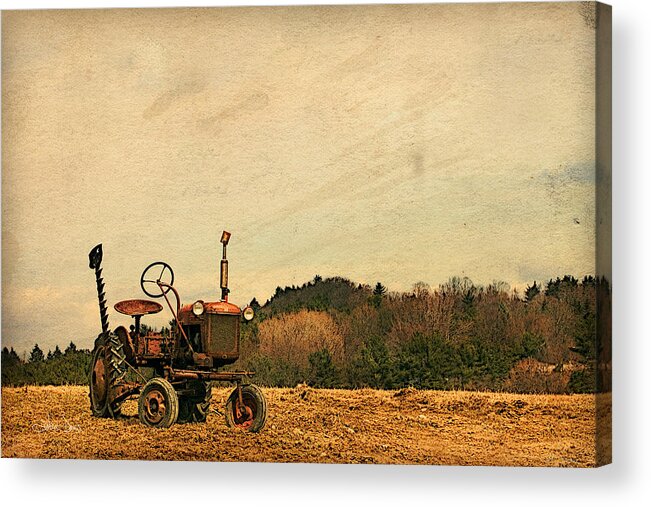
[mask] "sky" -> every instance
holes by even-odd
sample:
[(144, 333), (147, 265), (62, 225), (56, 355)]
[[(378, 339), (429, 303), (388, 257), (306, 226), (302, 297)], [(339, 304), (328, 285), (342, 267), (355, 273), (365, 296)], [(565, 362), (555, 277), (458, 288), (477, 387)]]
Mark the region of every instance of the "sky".
[[(316, 276), (344, 276), (363, 284), (383, 283), (392, 291), (407, 291), (419, 280), (435, 287), (455, 274), (485, 285), (499, 279), (516, 288), (568, 273), (578, 277), (595, 272), (595, 32), (585, 8), (578, 3), (532, 3), (325, 7), (25, 11), (4, 11), (2, 19), (2, 345), (25, 351), (36, 342), (46, 350), (73, 340), (80, 347), (90, 347), (100, 328), (93, 272), (88, 267), (88, 251), (99, 242), (104, 244), (104, 275), (110, 308), (118, 300), (144, 297), (139, 286), (140, 273), (150, 262), (162, 260), (172, 265), (183, 303), (218, 299), (219, 239), (223, 228), (233, 233), (229, 246), (231, 301), (243, 306), (254, 297), (265, 302), (278, 286), (299, 285)], [(165, 312), (142, 322), (160, 326), (171, 318)], [(110, 325), (129, 324), (129, 318), (110, 311)]]

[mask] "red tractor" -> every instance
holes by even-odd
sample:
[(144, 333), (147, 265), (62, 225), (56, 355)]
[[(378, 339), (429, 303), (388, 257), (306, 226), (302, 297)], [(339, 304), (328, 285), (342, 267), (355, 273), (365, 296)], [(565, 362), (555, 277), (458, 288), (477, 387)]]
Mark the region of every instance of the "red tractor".
[(226, 258), (226, 249), (231, 234), (224, 231), (221, 238), (223, 254), (220, 266), (221, 300), (214, 302), (197, 301), (181, 306), (179, 295), (173, 285), (174, 275), (171, 267), (163, 262), (154, 262), (143, 271), (140, 282), (143, 292), (151, 298), (163, 298), (173, 317), (173, 324), (169, 333), (142, 332), (141, 319), (144, 315), (159, 313), (164, 307), (156, 301), (139, 299), (121, 301), (114, 305), (115, 311), (133, 318), (133, 323), (128, 331), (123, 325), (110, 332), (101, 265), (102, 257), (102, 244), (98, 245), (89, 252), (90, 268), (95, 270), (102, 330), (95, 342), (89, 376), (91, 413), (98, 417), (118, 417), (122, 403), (129, 398), (138, 396), (138, 412), (141, 422), (149, 426), (164, 428), (179, 422), (205, 422), (209, 411), (211, 398), (211, 381), (235, 382), (236, 386), (227, 401), (224, 413), (227, 425), (253, 432), (261, 431), (266, 419), (266, 401), (261, 389), (246, 381), (254, 372), (240, 371), (221, 371), (223, 367), (236, 361), (239, 356), (241, 320), (250, 321), (254, 316), (253, 309), (248, 306), (242, 310), (237, 306), (228, 302), (228, 262)]

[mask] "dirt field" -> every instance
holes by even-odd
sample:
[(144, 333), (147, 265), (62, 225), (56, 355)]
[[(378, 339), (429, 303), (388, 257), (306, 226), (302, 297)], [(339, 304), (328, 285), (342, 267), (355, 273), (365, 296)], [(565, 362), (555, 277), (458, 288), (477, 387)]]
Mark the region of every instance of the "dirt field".
[[(587, 395), (561, 396), (429, 391), (323, 390), (300, 386), (293, 389), (264, 389), (269, 409), (266, 427), (257, 435), (228, 429), (221, 415), (211, 413), (206, 424), (177, 425), (165, 430), (148, 428), (138, 422), (135, 401), (126, 402), (123, 416), (120, 420), (98, 419), (90, 415), (86, 387), (2, 388), (2, 457), (111, 459), (246, 461), (360, 463), (590, 467), (595, 465), (595, 397)], [(230, 390), (213, 389), (213, 408), (221, 410)]]

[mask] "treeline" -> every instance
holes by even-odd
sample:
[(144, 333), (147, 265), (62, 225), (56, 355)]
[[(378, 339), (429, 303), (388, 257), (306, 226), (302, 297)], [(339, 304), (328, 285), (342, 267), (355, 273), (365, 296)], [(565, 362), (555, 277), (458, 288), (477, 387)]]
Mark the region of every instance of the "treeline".
[[(610, 316), (610, 291), (607, 281), (588, 276), (580, 280), (568, 275), (542, 284), (534, 282), (521, 295), (502, 282), (480, 287), (466, 278), (454, 278), (434, 289), (418, 282), (409, 293), (390, 293), (379, 281), (375, 286), (361, 285), (340, 277), (324, 279), (318, 276), (301, 286), (277, 288), (274, 295), (261, 306), (255, 299), (250, 303), (256, 310), (256, 319), (242, 325), (241, 357), (231, 368), (256, 371), (255, 383), (268, 386), (293, 386), (301, 382), (317, 387), (394, 389), (410, 386), (427, 389), (499, 390), (527, 393), (582, 393), (610, 389), (610, 338), (605, 331), (603, 343), (597, 343), (597, 307), (603, 316)], [(24, 361), (12, 350), (2, 349), (2, 385), (47, 384), (86, 384), (91, 351), (79, 349), (71, 342), (63, 353), (58, 347), (46, 354), (36, 345)], [(603, 330), (609, 330), (610, 322), (602, 318)]]
[(318, 387), (358, 388), (363, 387), (390, 389), (408, 386), (431, 389), (499, 390), (535, 393), (581, 393), (610, 389), (608, 380), (598, 381), (597, 356), (608, 357), (610, 343), (597, 347), (597, 295), (602, 294), (602, 307), (610, 301), (608, 284), (589, 275), (580, 280), (569, 275), (541, 284), (534, 282), (520, 295), (501, 282), (484, 287), (476, 285), (466, 278), (453, 278), (434, 290), (420, 282), (408, 293), (389, 293), (380, 282), (373, 287), (356, 284), (343, 278), (315, 279), (299, 287), (278, 288), (272, 298), (259, 310), (258, 318), (243, 327), (242, 359), (237, 366), (256, 370), (256, 382), (272, 386), (291, 386), (303, 382)]
[(88, 380), (88, 369), (91, 358), (91, 351), (79, 348), (71, 341), (63, 353), (57, 345), (54, 351), (49, 351), (46, 355), (37, 344), (32, 349), (26, 361), (22, 360), (14, 350), (3, 347), (1, 355), (1, 378), (3, 386), (42, 385), (65, 385), (86, 384)]

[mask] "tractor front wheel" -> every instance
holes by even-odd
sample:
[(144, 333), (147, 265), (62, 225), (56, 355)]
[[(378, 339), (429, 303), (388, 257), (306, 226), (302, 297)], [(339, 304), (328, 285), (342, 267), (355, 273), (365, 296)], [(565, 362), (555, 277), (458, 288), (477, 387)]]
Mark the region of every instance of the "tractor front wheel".
[(267, 412), (266, 400), (261, 390), (253, 384), (249, 384), (241, 387), (242, 395), (240, 401), (237, 387), (228, 398), (226, 405), (225, 414), (226, 423), (230, 427), (236, 427), (251, 432), (259, 432), (265, 424)]
[(179, 400), (176, 392), (171, 384), (166, 380), (162, 378), (153, 378), (146, 383), (140, 394), (138, 404), (138, 410), (140, 421), (146, 425), (159, 428), (167, 428), (173, 425), (177, 420), (179, 413)]

